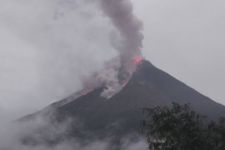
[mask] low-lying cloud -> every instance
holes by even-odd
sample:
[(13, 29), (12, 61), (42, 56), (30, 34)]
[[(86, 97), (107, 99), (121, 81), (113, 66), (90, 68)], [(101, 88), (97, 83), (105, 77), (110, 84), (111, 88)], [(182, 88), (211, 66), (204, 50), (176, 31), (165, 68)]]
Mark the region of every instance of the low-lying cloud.
[[(55, 124), (51, 122), (47, 118), (39, 115), (36, 119), (29, 120), (17, 121), (10, 124), (1, 124), (0, 129), (0, 149), (3, 150), (75, 150), (110, 150), (117, 145), (112, 145), (111, 139), (109, 137), (104, 140), (92, 140), (87, 142), (83, 142), (75, 137), (71, 138), (65, 136), (70, 129), (71, 125), (71, 119), (68, 119), (62, 123)], [(148, 150), (147, 145), (145, 140), (140, 138), (140, 140), (132, 141), (128, 137), (121, 140), (120, 148), (123, 150)], [(51, 142), (56, 142), (52, 145)]]
[(0, 46), (0, 70), (1, 74), (0, 79), (1, 84), (0, 87), (0, 112), (3, 111), (7, 118), (14, 119), (29, 112), (35, 111), (54, 101), (59, 100), (82, 88), (82, 84), (80, 77), (88, 76), (93, 72), (102, 68), (104, 63), (114, 57), (118, 56), (118, 52), (115, 48), (111, 46), (111, 37), (119, 35), (117, 30), (110, 21), (110, 19), (102, 14), (98, 1), (82, 0), (53, 0), (49, 1), (43, 0), (0, 0), (0, 39), (2, 43)]
[[(48, 1), (44, 0), (0, 0), (0, 39), (2, 43), (0, 46), (0, 70), (1, 74), (0, 79), (0, 117), (3, 118), (0, 127), (0, 149), (5, 150), (103, 150), (110, 149), (110, 137), (102, 141), (94, 140), (84, 145), (75, 139), (65, 139), (54, 145), (44, 144), (47, 139), (54, 139), (60, 137), (66, 133), (70, 127), (70, 120), (59, 124), (54, 124), (42, 117), (34, 121), (23, 123), (16, 121), (12, 121), (19, 117), (43, 107), (52, 102), (63, 98), (75, 92), (83, 87), (82, 79), (97, 71), (102, 70), (104, 64), (113, 58), (118, 57), (117, 68), (136, 54), (140, 54), (140, 50), (142, 38), (141, 31), (141, 23), (133, 15), (131, 4), (129, 0), (52, 0)], [(125, 138), (122, 145), (124, 150), (142, 149), (142, 146), (146, 148), (145, 142), (141, 140), (134, 143)], [(110, 84), (117, 78), (117, 74), (109, 74), (112, 70), (108, 73), (104, 73), (102, 79), (107, 80)], [(23, 137), (29, 137), (30, 134), (38, 142), (35, 144), (27, 144)], [(113, 83), (112, 88), (107, 88), (106, 95), (110, 95), (119, 85)], [(125, 56), (125, 53), (128, 53), (129, 58), (122, 60)], [(114, 16), (119, 11), (121, 11), (121, 16)], [(43, 128), (47, 128), (44, 133), (40, 132)], [(111, 78), (109, 81), (107, 76)], [(128, 25), (128, 28), (124, 27)]]

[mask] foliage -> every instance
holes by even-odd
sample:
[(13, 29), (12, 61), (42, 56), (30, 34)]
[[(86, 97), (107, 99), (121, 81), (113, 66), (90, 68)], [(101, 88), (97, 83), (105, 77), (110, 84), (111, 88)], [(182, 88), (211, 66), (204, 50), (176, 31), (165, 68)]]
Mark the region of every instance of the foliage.
[(145, 108), (144, 111), (146, 115), (146, 119), (145, 119), (143, 124), (144, 130), (143, 130), (147, 138), (149, 145), (149, 149), (160, 150), (225, 150), (225, 119), (221, 118), (218, 122), (211, 121), (210, 123), (207, 118), (197, 113), (191, 109), (190, 105), (186, 104), (182, 105), (176, 103), (172, 103), (172, 107), (167, 106), (163, 107)]

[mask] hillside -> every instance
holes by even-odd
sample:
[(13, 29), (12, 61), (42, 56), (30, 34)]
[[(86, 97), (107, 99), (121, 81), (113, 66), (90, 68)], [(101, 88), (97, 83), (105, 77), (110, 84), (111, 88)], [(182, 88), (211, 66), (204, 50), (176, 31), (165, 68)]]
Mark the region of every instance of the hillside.
[[(67, 135), (70, 137), (78, 137), (82, 139), (86, 139), (112, 137), (122, 137), (134, 134), (135, 135), (139, 133), (143, 116), (142, 109), (146, 107), (153, 107), (158, 105), (162, 106), (171, 104), (171, 102), (177, 102), (181, 104), (188, 103), (198, 112), (209, 117), (211, 119), (215, 119), (222, 116), (225, 116), (225, 106), (219, 104), (207, 97), (203, 95), (166, 73), (152, 65), (150, 62), (144, 60), (139, 65), (136, 71), (126, 86), (118, 93), (108, 100), (100, 96), (103, 88), (99, 88), (85, 95), (78, 97), (71, 96), (61, 101), (55, 103), (46, 108), (42, 111), (25, 117), (22, 119), (34, 118), (39, 115), (50, 116), (51, 120), (50, 122), (64, 122), (66, 117), (76, 121), (72, 121), (70, 130)], [(82, 125), (78, 125), (77, 120)]]

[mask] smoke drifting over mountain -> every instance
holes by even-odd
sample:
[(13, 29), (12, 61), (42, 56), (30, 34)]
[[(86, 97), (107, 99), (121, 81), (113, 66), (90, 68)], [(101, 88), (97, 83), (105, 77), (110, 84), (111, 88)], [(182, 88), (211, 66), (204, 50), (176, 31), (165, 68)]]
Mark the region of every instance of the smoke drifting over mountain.
[(120, 44), (117, 48), (120, 54), (122, 65), (126, 65), (130, 63), (134, 57), (141, 54), (140, 49), (142, 48), (142, 44), (143, 36), (141, 32), (142, 27), (142, 23), (134, 16), (133, 12), (133, 8), (131, 3), (130, 0), (102, 0), (101, 2), (104, 13), (108, 16), (109, 16), (112, 22), (119, 31), (123, 39), (122, 40)]
[[(20, 116), (39, 109), (55, 101), (63, 98), (85, 87), (94, 87), (99, 86), (99, 83), (105, 84), (106, 89), (103, 95), (108, 97), (120, 89), (124, 80), (132, 71), (134, 66), (131, 61), (136, 54), (140, 54), (141, 41), (142, 37), (141, 32), (141, 24), (133, 14), (132, 6), (129, 0), (112, 1), (104, 0), (52, 0), (48, 1), (44, 0), (0, 0), (0, 38), (3, 44), (0, 45), (0, 68), (2, 76), (0, 78), (1, 83), (0, 87), (1, 99), (0, 111), (8, 111), (10, 109), (10, 113), (4, 112), (8, 115), (11, 115), (9, 120), (14, 119)], [(88, 78), (94, 72), (101, 72), (105, 72), (100, 75), (97, 80), (92, 83), (88, 83)], [(114, 68), (108, 68), (109, 61)], [(14, 105), (15, 102), (19, 105)]]
[(120, 38), (115, 36), (111, 36), (111, 43), (114, 48), (118, 50), (119, 54), (119, 59), (110, 60), (109, 65), (105, 65), (105, 68), (98, 74), (97, 79), (97, 85), (103, 83), (106, 88), (101, 95), (104, 97), (109, 98), (119, 91), (129, 79), (135, 69), (137, 64), (136, 60), (142, 58), (141, 53), (142, 44), (143, 36), (141, 32), (142, 28), (142, 23), (134, 16), (133, 12), (133, 8), (130, 0), (100, 0), (101, 7), (105, 15), (109, 17), (112, 23), (120, 33)]
[[(29, 64), (34, 63), (34, 75), (28, 82), (28, 86), (24, 91), (28, 93), (32, 86), (36, 90), (41, 90), (37, 97), (34, 96), (28, 97), (21, 104), (29, 105), (29, 103), (37, 104), (39, 99), (46, 95), (53, 98), (51, 88), (59, 87), (58, 93), (66, 91), (67, 89), (62, 89), (65, 79), (68, 83), (67, 88), (71, 90), (80, 88), (81, 83), (70, 79), (74, 78), (78, 80), (78, 76), (88, 76), (94, 72), (99, 72), (90, 77), (92, 78), (84, 79), (84, 94), (97, 86), (102, 85), (106, 88), (101, 96), (108, 98), (120, 90), (134, 70), (135, 66), (133, 62), (135, 56), (141, 56), (140, 49), (142, 45), (142, 36), (141, 32), (142, 24), (137, 20), (133, 14), (132, 6), (129, 0), (55, 0), (51, 1), (41, 0), (0, 0), (1, 4), (0, 19), (1, 21), (0, 26), (6, 32), (3, 37), (9, 34), (9, 40), (15, 37), (18, 43), (22, 43), (20, 47), (14, 46), (11, 42), (5, 43), (12, 46), (13, 57), (17, 52), (22, 55), (20, 60), (24, 61), (23, 56), (29, 56), (27, 52), (31, 52), (35, 58), (23, 63), (17, 71), (23, 72), (23, 64)], [(38, 122), (34, 122), (22, 125), (13, 122), (13, 126), (3, 123), (0, 127), (0, 149), (21, 150), (70, 150), (75, 149), (90, 150), (94, 149), (105, 150), (109, 143), (106, 141), (91, 141), (90, 144), (83, 146), (77, 140), (65, 141), (56, 145), (55, 147), (43, 145), (28, 146), (21, 144), (21, 137), (33, 131), (33, 128), (40, 127), (48, 128), (49, 133), (44, 133), (48, 137), (53, 138), (59, 134), (64, 133), (67, 128), (67, 123), (64, 125), (60, 124), (60, 129), (50, 123), (41, 117)], [(124, 149), (131, 150), (134, 144), (124, 140)], [(37, 132), (33, 135), (39, 140), (43, 140)], [(1, 49), (8, 52), (8, 48), (3, 45)], [(8, 106), (21, 102), (13, 101)], [(137, 143), (137, 147), (142, 146), (142, 141)], [(29, 81), (35, 82), (35, 86), (29, 84)], [(22, 82), (18, 86), (23, 89)], [(22, 96), (17, 99), (25, 99)], [(18, 91), (19, 95), (24, 95)], [(4, 81), (5, 85), (9, 83)], [(10, 95), (14, 95), (7, 91)], [(17, 72), (13, 74), (17, 75)], [(58, 100), (59, 98), (53, 99)]]

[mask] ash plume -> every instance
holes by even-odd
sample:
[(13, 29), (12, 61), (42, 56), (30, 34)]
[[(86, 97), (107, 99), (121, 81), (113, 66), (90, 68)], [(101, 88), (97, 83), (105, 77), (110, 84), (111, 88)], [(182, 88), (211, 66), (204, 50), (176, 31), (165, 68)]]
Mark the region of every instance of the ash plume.
[(106, 98), (109, 98), (122, 89), (129, 79), (136, 68), (137, 63), (138, 65), (137, 58), (141, 61), (140, 58), (142, 58), (141, 53), (143, 34), (141, 33), (142, 27), (142, 22), (140, 21), (134, 16), (132, 4), (130, 0), (100, 0), (100, 5), (104, 14), (109, 18), (114, 27), (118, 30), (119, 34), (119, 41), (117, 36), (111, 36), (111, 42), (112, 46), (119, 52), (119, 58), (114, 59), (109, 62), (105, 65), (104, 69), (97, 74), (96, 78), (98, 84), (96, 87), (100, 85), (104, 84), (105, 89), (101, 95)]
[(134, 15), (133, 12), (133, 8), (132, 4), (130, 0), (101, 0), (101, 6), (103, 10), (103, 11), (110, 19), (113, 24), (118, 30), (122, 38), (122, 40), (118, 46), (116, 48), (120, 54), (120, 58), (121, 64), (124, 68), (125, 66), (126, 71), (130, 72), (131, 67), (133, 58), (138, 55), (142, 55), (140, 50), (142, 47), (143, 34), (141, 33), (142, 27), (142, 22), (137, 19)]

